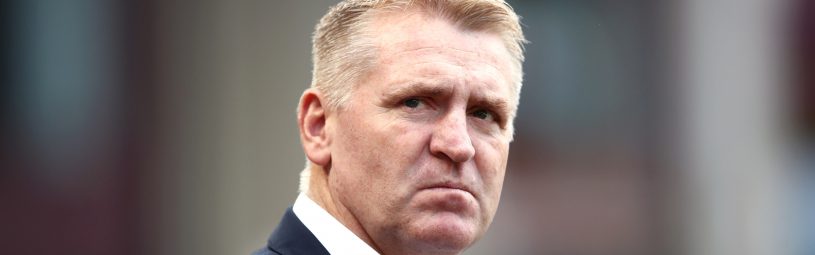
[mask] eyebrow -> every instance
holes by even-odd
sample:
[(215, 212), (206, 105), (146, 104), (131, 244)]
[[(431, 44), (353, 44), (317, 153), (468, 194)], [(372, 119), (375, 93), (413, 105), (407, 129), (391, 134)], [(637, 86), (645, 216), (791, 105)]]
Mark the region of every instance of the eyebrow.
[(503, 100), (499, 97), (493, 95), (482, 93), (476, 92), (476, 95), (471, 103), (471, 105), (488, 107), (507, 118), (510, 112), (508, 100)]
[(431, 84), (421, 81), (416, 82), (411, 82), (404, 84), (394, 84), (394, 86), (400, 86), (400, 87), (387, 92), (383, 93), (384, 97), (389, 101), (393, 99), (397, 100), (402, 99), (406, 97), (412, 96), (416, 96), (437, 97), (448, 95), (452, 93), (452, 87), (448, 86)]
[[(451, 94), (453, 87), (451, 86), (433, 84), (423, 81), (413, 81), (401, 84), (397, 83), (392, 86), (399, 86), (401, 87), (383, 93), (386, 102), (396, 102), (408, 97), (418, 96), (421, 97), (429, 97), (433, 98), (446, 96)], [(468, 101), (468, 105), (479, 107), (484, 107), (500, 115), (502, 122), (511, 115), (511, 111), (509, 102), (499, 97), (483, 91), (473, 91)]]

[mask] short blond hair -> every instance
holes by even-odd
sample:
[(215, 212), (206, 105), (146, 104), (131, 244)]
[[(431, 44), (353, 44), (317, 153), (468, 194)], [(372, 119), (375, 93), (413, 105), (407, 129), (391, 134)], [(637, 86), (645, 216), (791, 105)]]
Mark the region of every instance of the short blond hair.
[(332, 7), (316, 26), (312, 41), (313, 67), (312, 87), (316, 88), (324, 95), (327, 107), (335, 109), (344, 105), (349, 99), (357, 83), (375, 63), (376, 49), (371, 42), (370, 35), (365, 33), (365, 29), (375, 14), (391, 11), (417, 10), (425, 14), (446, 19), (462, 30), (481, 31), (492, 33), (501, 37), (508, 51), (516, 61), (512, 77), (516, 93), (516, 101), (521, 88), (522, 80), (523, 45), (526, 41), (518, 17), (509, 5), (502, 0), (345, 0)]
[[(523, 77), (522, 67), (525, 40), (518, 16), (504, 0), (344, 0), (333, 7), (321, 19), (315, 29), (312, 42), (313, 68), (311, 87), (317, 88), (324, 96), (324, 106), (330, 109), (340, 109), (349, 101), (354, 88), (374, 64), (376, 59), (376, 49), (372, 42), (372, 36), (366, 33), (366, 29), (376, 14), (414, 10), (431, 16), (445, 19), (460, 29), (468, 31), (478, 31), (491, 33), (500, 37), (509, 53), (515, 61), (512, 73), (512, 83), (515, 89), (514, 106), (518, 103)], [(300, 192), (307, 192), (309, 188), (310, 170), (310, 163), (307, 159), (305, 170), (301, 171)], [(510, 126), (515, 115), (514, 110), (510, 119)]]

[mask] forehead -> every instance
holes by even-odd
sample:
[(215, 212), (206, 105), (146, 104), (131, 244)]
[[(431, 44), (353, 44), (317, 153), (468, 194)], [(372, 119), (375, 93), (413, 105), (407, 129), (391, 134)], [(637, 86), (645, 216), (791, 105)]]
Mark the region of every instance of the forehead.
[(514, 85), (512, 78), (513, 59), (500, 37), (490, 33), (478, 31), (464, 31), (445, 19), (414, 11), (408, 11), (404, 13), (389, 13), (374, 17), (370, 27), (374, 45), (377, 49), (377, 59), (376, 64), (380, 68), (401, 68), (397, 70), (389, 70), (404, 72), (406, 67), (415, 72), (419, 72), (431, 75), (443, 68), (439, 63), (447, 63), (460, 66), (472, 70), (468, 74), (472, 80), (484, 82), (491, 86), (500, 86), (499, 90), (511, 90)]

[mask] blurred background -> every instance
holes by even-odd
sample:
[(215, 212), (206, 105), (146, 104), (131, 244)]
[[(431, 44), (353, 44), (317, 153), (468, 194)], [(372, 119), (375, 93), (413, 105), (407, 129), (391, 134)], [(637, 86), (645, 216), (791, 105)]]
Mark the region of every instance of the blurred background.
[[(815, 0), (517, 0), (509, 2), (522, 17), (528, 39), (526, 74), (500, 209), (488, 234), (465, 254), (635, 255), (640, 254), (815, 254), (815, 111)], [(0, 87), (2, 107), (0, 155), (0, 254), (247, 254), (261, 247), (297, 193), (298, 174), (305, 164), (296, 128), (295, 109), (300, 94), (310, 83), (310, 35), (316, 22), (336, 0), (205, 0), (201, 1), (155, 0), (17, 0), (3, 3), (4, 86)]]

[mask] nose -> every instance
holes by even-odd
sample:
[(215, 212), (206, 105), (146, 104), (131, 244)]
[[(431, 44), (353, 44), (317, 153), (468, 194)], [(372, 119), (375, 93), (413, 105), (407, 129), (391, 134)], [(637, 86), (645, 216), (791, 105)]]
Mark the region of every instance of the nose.
[(454, 162), (458, 163), (467, 161), (474, 157), (475, 152), (468, 129), (467, 122), (467, 118), (465, 113), (460, 113), (450, 112), (437, 122), (436, 126), (432, 135), (430, 143), (430, 150), (432, 154), (438, 157), (444, 157), (448, 158)]

